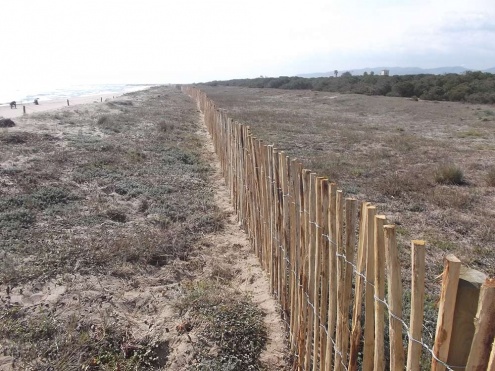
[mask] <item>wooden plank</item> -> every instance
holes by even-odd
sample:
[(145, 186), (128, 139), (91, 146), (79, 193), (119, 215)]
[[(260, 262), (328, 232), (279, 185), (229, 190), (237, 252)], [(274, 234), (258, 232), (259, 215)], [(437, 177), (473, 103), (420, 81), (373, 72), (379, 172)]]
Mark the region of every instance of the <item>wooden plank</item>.
[(412, 275), (411, 288), (411, 304), (410, 327), (409, 332), (412, 338), (413, 339), (409, 339), (406, 371), (420, 371), (420, 362), (422, 349), (422, 345), (416, 341), (421, 341), (422, 337), (422, 329), (424, 313), (424, 295), (425, 289), (424, 285), (425, 273), (425, 243), (421, 240), (412, 240), (412, 264), (411, 271)]
[(389, 315), (389, 328), (390, 350), (390, 370), (404, 370), (405, 363), (404, 358), (404, 352), (402, 336), (402, 324), (397, 318), (402, 319), (402, 294), (401, 269), (399, 258), (394, 225), (385, 225), (384, 232), (386, 256), (388, 291)]
[(438, 362), (436, 358), (445, 363), (447, 361), (452, 331), (454, 313), (458, 287), (461, 263), (454, 255), (449, 254), (445, 257), (444, 264), (444, 270), (442, 276), (442, 287), (439, 304), (439, 308), (433, 353), (436, 357), (432, 357), (432, 362), (431, 371), (443, 371), (446, 369), (444, 365)]
[(386, 223), (386, 217), (382, 215), (375, 216), (374, 229), (374, 281), (375, 286), (374, 291), (375, 299), (374, 303), (375, 319), (374, 317), (375, 327), (374, 368), (375, 371), (380, 371), (385, 369), (384, 351), (385, 347), (384, 341), (385, 339), (384, 325), (385, 317), (385, 307), (383, 303), (385, 299), (385, 251), (384, 232), (383, 228)]
[(467, 365), (466, 366), (466, 370), (479, 371), (485, 371), (488, 367), (492, 346), (495, 336), (495, 279), (487, 279), (481, 288), (477, 314), (475, 320), (475, 332)]

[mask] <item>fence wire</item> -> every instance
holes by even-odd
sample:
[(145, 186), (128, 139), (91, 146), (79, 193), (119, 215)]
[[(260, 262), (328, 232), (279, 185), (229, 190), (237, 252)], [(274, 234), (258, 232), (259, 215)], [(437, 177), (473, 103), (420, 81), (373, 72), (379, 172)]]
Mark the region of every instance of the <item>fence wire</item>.
[[(302, 290), (307, 306), (312, 308), (313, 314), (319, 321), (319, 327), (323, 330), (327, 337), (332, 343), (334, 354), (338, 355), (340, 359), (340, 363), (345, 370), (348, 371), (348, 366), (343, 362), (348, 359), (349, 353), (342, 353), (334, 339), (334, 335), (329, 335), (328, 329), (320, 315), (315, 305), (311, 300), (310, 296), (303, 285), (299, 282), (298, 273), (292, 265), (288, 252), (285, 248), (283, 243), (277, 237), (272, 235), (272, 239), (276, 242), (276, 246), (280, 251), (284, 253), (286, 266), (283, 269), (293, 275), (293, 281), (298, 289)], [(457, 366), (449, 365), (437, 357), (433, 349), (421, 339), (417, 339), (413, 337), (409, 330), (409, 326), (404, 319), (396, 315), (391, 311), (389, 303), (385, 300), (373, 295), (374, 301), (381, 303), (387, 310), (389, 316), (400, 323), (408, 340), (418, 344), (431, 355), (433, 359), (448, 370), (453, 371), (460, 369), (465, 369), (465, 366)], [(342, 254), (335, 250), (335, 258), (342, 259), (343, 263), (351, 268), (355, 277), (359, 276), (363, 281), (364, 287), (375, 289), (374, 283), (367, 280), (367, 278), (352, 261), (348, 260), (346, 255)], [(284, 310), (283, 312), (283, 319), (292, 337), (297, 337), (290, 325), (291, 312), (288, 317)], [(264, 176), (264, 180), (259, 173), (258, 178), (265, 181), (267, 184), (278, 185), (278, 182), (268, 175)], [(333, 246), (337, 247), (337, 243), (328, 234), (320, 233), (319, 236), (324, 238)], [(281, 194), (282, 198), (287, 198), (294, 199), (293, 195), (289, 193), (284, 193), (281, 187), (274, 188)], [(233, 171), (234, 177), (234, 182), (237, 183), (236, 167), (231, 163), (225, 168)], [(262, 170), (264, 175), (267, 172), (263, 163), (258, 166), (252, 167), (255, 170)], [(317, 230), (323, 230), (324, 228), (313, 221), (309, 221), (309, 224), (314, 225)], [(261, 221), (265, 225), (264, 230), (272, 228), (269, 221)], [(252, 192), (247, 183), (244, 181), (244, 191), (249, 193)], [(296, 348), (293, 352), (294, 358), (302, 358)], [(300, 208), (298, 213), (310, 215), (308, 210)], [(283, 297), (274, 287), (273, 290), (274, 297)], [(256, 202), (256, 211), (263, 216), (263, 211)], [(251, 150), (244, 146), (240, 149), (247, 153), (252, 154)], [(317, 363), (317, 356), (313, 355), (312, 361)], [(247, 224), (246, 220), (239, 220), (242, 225)], [(304, 358), (308, 357), (311, 363), (311, 354), (306, 354)], [(430, 332), (423, 322), (423, 329)], [(217, 155), (219, 150), (214, 142)], [(226, 178), (227, 183), (230, 187), (229, 180)], [(294, 205), (297, 204), (293, 201), (289, 201)], [(275, 228), (277, 234), (281, 232)], [(312, 338), (307, 340), (312, 343)], [(262, 183), (260, 181), (258, 185), (260, 187)], [(230, 195), (234, 199), (234, 193)], [(326, 360), (320, 360), (320, 364)], [(359, 319), (350, 318), (354, 321)], [(270, 213), (273, 218), (273, 212)]]

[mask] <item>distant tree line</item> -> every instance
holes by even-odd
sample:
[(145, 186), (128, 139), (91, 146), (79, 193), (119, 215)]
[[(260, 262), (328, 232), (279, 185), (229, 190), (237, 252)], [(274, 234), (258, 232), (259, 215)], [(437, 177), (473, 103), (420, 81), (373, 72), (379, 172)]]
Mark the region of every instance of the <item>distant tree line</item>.
[(258, 88), (301, 89), (345, 93), (354, 93), (359, 94), (417, 98), (429, 100), (459, 101), (473, 103), (482, 103), (495, 104), (495, 75), (490, 73), (476, 72), (467, 72), (463, 74), (456, 74), (434, 75), (429, 74), (394, 76), (380, 76), (372, 74), (366, 74), (362, 76), (353, 76), (347, 73), (339, 77), (330, 77), (308, 78), (282, 76), (275, 78), (263, 77), (251, 79), (238, 79), (223, 81), (213, 81), (204, 84), (211, 86), (234, 86)]

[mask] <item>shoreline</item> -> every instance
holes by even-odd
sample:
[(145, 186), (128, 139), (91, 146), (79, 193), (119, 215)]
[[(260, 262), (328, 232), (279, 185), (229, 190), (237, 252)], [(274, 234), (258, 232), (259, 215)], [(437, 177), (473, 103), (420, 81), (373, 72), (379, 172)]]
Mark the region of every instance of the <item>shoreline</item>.
[[(67, 99), (69, 100), (70, 108), (78, 105), (93, 103), (99, 103), (119, 97), (123, 95), (123, 93), (110, 93), (108, 94), (101, 94), (88, 96), (84, 96), (62, 99), (40, 101), (38, 105), (31, 103), (18, 104), (16, 109), (11, 109), (9, 105), (0, 106), (0, 118), (13, 118), (27, 116), (30, 114), (61, 109), (67, 106)], [(23, 115), (23, 106), (26, 106), (26, 115)]]

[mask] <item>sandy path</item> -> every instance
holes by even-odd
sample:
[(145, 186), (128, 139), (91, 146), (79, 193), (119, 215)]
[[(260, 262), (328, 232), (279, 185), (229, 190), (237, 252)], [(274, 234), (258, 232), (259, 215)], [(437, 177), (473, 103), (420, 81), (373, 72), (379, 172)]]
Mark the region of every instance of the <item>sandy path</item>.
[[(11, 109), (10, 106), (0, 106), (0, 117), (11, 118), (19, 117), (23, 115), (23, 104), (26, 108), (26, 114), (61, 109), (68, 106), (66, 98), (61, 100), (40, 101), (38, 106), (33, 103), (21, 104), (17, 104), (17, 109)], [(82, 104), (98, 103), (119, 96), (115, 94), (101, 94), (99, 95), (95, 95), (89, 96), (68, 98), (70, 107)]]
[(254, 254), (246, 233), (242, 230), (237, 220), (227, 187), (221, 173), (221, 166), (214, 152), (213, 143), (203, 121), (203, 128), (199, 133), (204, 140), (205, 154), (214, 168), (214, 173), (212, 180), (215, 190), (215, 199), (219, 208), (228, 215), (224, 231), (205, 237), (214, 246), (211, 256), (225, 262), (233, 262), (233, 270), (238, 273), (234, 281), (234, 286), (247, 293), (252, 297), (253, 302), (259, 306), (266, 314), (264, 320), (268, 333), (268, 342), (267, 347), (260, 357), (262, 362), (271, 370), (282, 370), (286, 368), (287, 347), (285, 326), (281, 318), (280, 306), (271, 294), (267, 275), (262, 269), (258, 259)]

